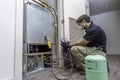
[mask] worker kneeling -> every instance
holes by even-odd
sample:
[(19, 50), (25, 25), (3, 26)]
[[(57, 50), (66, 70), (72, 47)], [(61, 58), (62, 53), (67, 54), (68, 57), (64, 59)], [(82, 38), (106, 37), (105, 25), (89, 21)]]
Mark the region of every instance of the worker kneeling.
[[(77, 60), (76, 67), (81, 69), (84, 70), (86, 70), (86, 79), (89, 80), (107, 80), (107, 68), (106, 59), (105, 57), (107, 52), (106, 49), (106, 45), (107, 41), (105, 32), (104, 31), (100, 26), (96, 25), (91, 21), (89, 16), (85, 14), (85, 15), (80, 16), (76, 21), (77, 24), (85, 30), (85, 35), (79, 40), (74, 42), (70, 42), (69, 46), (71, 47), (71, 52), (75, 59)], [(95, 52), (96, 50), (96, 54), (95, 55), (91, 55)], [(98, 77), (99, 76), (104, 78), (102, 78), (102, 79)], [(98, 74), (97, 78), (96, 75)], [(100, 73), (101, 72), (103, 74), (101, 74)], [(101, 75), (104, 74), (102, 75), (106, 75), (104, 76)], [(94, 78), (92, 77), (96, 77)], [(105, 77), (106, 76), (106, 79)]]

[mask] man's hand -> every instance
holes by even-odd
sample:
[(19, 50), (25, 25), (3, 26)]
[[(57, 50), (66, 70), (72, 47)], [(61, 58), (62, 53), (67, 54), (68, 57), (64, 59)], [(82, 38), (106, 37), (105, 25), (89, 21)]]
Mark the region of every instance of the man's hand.
[(65, 39), (61, 39), (61, 46), (64, 48), (69, 48), (70, 41), (69, 43), (69, 41)]
[(65, 39), (61, 39), (61, 45), (63, 48), (63, 52), (67, 52), (70, 47), (69, 44), (70, 42), (69, 41)]
[(80, 41), (78, 41), (71, 43), (70, 44), (71, 48), (73, 46), (84, 46), (90, 42), (88, 41), (83, 38), (81, 38)]

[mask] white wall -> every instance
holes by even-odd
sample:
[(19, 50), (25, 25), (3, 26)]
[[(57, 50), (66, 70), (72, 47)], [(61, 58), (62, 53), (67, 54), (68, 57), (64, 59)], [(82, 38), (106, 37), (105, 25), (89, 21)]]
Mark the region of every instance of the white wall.
[[(14, 15), (18, 15), (16, 13), (18, 6), (16, 6), (16, 4), (18, 0), (1, 0), (0, 3), (0, 46), (1, 44), (0, 49), (0, 54), (1, 52), (0, 57), (1, 57), (0, 60), (0, 80), (13, 80), (15, 78), (15, 74), (17, 74), (21, 75), (21, 72), (19, 72), (15, 73), (15, 65), (18, 65), (19, 67), (19, 69), (21, 69), (19, 64), (20, 60), (20, 57), (22, 59), (22, 56), (19, 56), (19, 58), (16, 58), (17, 59), (19, 60), (18, 62), (15, 61), (15, 54), (19, 54), (17, 55), (21, 54), (22, 55), (21, 49), (22, 49), (21, 44), (22, 42), (21, 38), (22, 39), (21, 35), (23, 35), (19, 32), (23, 31), (21, 29), (21, 25), (20, 25), (22, 22), (20, 18), (19, 19), (19, 21), (17, 21), (18, 18)], [(17, 35), (16, 32), (17, 34), (16, 28), (17, 30), (19, 26), (19, 31)], [(18, 50), (16, 50), (16, 47), (20, 50), (18, 53)], [(19, 78), (15, 80), (18, 80), (22, 78), (19, 77)], [(19, 37), (18, 41), (16, 41), (18, 37)], [(19, 44), (20, 44), (18, 48), (17, 45)], [(20, 15), (17, 17), (22, 17)], [(16, 64), (14, 64), (14, 62), (18, 63)], [(21, 4), (22, 0), (21, 1), (21, 2), (18, 3)], [(17, 42), (20, 40), (21, 42)], [(20, 12), (21, 10), (19, 9)], [(18, 13), (20, 14), (20, 13), (22, 12)]]
[(0, 46), (1, 44), (0, 49), (0, 54), (1, 52), (0, 57), (1, 55), (0, 62), (0, 80), (6, 80), (12, 78), (13, 78), (14, 74), (13, 76), (14, 71), (13, 73), (14, 69), (14, 63), (13, 65), (14, 61), (14, 44), (15, 46), (14, 41), (15, 25), (15, 0), (11, 0), (5, 1), (7, 0), (1, 0), (0, 3)]
[(107, 36), (108, 42), (107, 48), (108, 54), (112, 54), (117, 55), (115, 54), (120, 54), (120, 11), (111, 11), (113, 12), (108, 12), (106, 13), (93, 16), (92, 17), (92, 21), (93, 19), (94, 23), (100, 25), (105, 31)]
[(64, 0), (64, 23), (65, 37), (69, 40), (70, 39), (69, 32), (69, 17), (75, 19), (77, 19), (80, 15), (85, 14), (85, 0)]

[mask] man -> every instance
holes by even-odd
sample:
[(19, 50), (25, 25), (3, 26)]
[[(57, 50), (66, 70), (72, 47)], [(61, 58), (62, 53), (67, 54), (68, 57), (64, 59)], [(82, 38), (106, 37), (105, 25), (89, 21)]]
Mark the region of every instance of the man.
[[(76, 22), (77, 24), (83, 28), (84, 28), (86, 33), (85, 34), (80, 40), (72, 43), (70, 43), (71, 48), (72, 46), (71, 51), (72, 55), (74, 56), (77, 61), (76, 67), (83, 70), (85, 69), (85, 63), (84, 61), (86, 56), (93, 53), (95, 50), (94, 50), (96, 47), (97, 51), (98, 54), (106, 56), (106, 44), (107, 42), (106, 35), (102, 28), (97, 25), (93, 24), (93, 22), (91, 21), (89, 16), (85, 14), (81, 16), (76, 20)], [(99, 50), (100, 49), (102, 50)]]

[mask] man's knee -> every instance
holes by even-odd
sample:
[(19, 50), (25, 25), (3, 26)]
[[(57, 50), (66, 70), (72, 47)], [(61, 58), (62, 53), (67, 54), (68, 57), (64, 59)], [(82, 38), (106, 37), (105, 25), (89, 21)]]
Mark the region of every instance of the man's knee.
[(71, 49), (72, 54), (73, 53), (77, 53), (76, 52), (84, 50), (84, 47), (82, 46), (73, 46)]
[(76, 46), (74, 46), (70, 49), (71, 51), (72, 52), (73, 52), (77, 50)]

